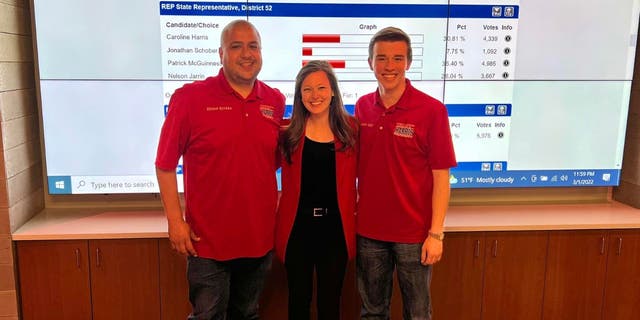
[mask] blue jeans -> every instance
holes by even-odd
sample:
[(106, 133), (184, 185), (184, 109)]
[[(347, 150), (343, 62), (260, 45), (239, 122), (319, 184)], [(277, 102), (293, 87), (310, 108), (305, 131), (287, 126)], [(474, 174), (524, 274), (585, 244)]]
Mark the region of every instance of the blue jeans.
[(272, 253), (260, 258), (242, 258), (224, 261), (189, 256), (188, 261), (187, 275), (189, 284), (189, 297), (192, 307), (192, 312), (187, 319), (226, 320), (248, 320), (259, 319), (258, 312), (258, 303), (264, 284), (265, 276), (271, 265)]
[(389, 320), (390, 314), (389, 309), (393, 286), (393, 273), (396, 268), (403, 301), (403, 320), (431, 320), (430, 286), (431, 278), (431, 266), (425, 266), (420, 263), (422, 243), (414, 244), (399, 243), (380, 241), (359, 236), (357, 236), (357, 281), (362, 302), (361, 319)]

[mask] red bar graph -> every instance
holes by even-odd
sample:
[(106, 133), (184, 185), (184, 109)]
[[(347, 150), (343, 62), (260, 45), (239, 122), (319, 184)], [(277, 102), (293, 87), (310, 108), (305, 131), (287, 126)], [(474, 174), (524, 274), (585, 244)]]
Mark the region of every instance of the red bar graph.
[[(328, 60), (329, 64), (335, 69), (344, 69), (346, 66), (346, 61), (344, 60)], [(303, 66), (307, 64), (310, 61), (308, 60), (304, 60), (302, 64)]]
[[(301, 35), (302, 41), (300, 50), (302, 67), (312, 60), (323, 60), (328, 61), (341, 81), (375, 81), (375, 78), (371, 72), (367, 61), (368, 55), (368, 45), (372, 34), (348, 33), (343, 34), (339, 33), (334, 34), (324, 33), (309, 33)], [(414, 57), (422, 55), (414, 52)]]
[(302, 37), (302, 42), (305, 43), (340, 43), (340, 35), (338, 34), (303, 34)]

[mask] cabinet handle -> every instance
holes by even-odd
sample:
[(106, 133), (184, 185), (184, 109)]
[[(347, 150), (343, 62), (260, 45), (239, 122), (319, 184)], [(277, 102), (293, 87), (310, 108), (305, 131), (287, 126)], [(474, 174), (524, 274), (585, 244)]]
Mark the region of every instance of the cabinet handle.
[(80, 268), (80, 251), (77, 247), (75, 250), (76, 262), (77, 269), (78, 268)]
[(474, 253), (474, 257), (476, 257), (476, 258), (480, 256), (480, 240), (476, 240), (475, 244)]
[(623, 239), (622, 237), (618, 237), (618, 243), (617, 254), (618, 256), (621, 255), (622, 245)]
[(101, 256), (100, 249), (98, 248), (96, 248), (96, 266), (99, 267), (101, 266)]
[(493, 251), (493, 257), (497, 257), (498, 245), (498, 240), (494, 240)]
[(605, 236), (601, 237), (601, 248), (600, 253), (602, 256), (605, 252), (605, 237), (603, 237)]

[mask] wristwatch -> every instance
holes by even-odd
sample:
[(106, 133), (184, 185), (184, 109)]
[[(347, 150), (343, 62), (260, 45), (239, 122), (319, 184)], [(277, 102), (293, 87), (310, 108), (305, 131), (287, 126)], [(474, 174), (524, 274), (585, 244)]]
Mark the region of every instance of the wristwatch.
[(444, 237), (444, 233), (436, 233), (429, 231), (428, 233), (429, 237), (430, 237), (439, 241), (443, 241)]

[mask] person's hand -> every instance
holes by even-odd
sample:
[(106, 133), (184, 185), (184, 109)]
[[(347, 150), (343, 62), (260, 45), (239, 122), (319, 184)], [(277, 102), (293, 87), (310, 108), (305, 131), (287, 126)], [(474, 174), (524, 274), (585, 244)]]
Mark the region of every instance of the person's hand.
[(428, 235), (422, 246), (421, 259), (421, 264), (426, 265), (432, 265), (436, 263), (441, 259), (443, 251), (443, 241), (435, 239), (429, 236)]
[(182, 220), (170, 223), (168, 227), (169, 238), (171, 243), (172, 248), (182, 255), (198, 256), (196, 250), (194, 249), (192, 241), (200, 241), (200, 239), (191, 229), (188, 223)]

